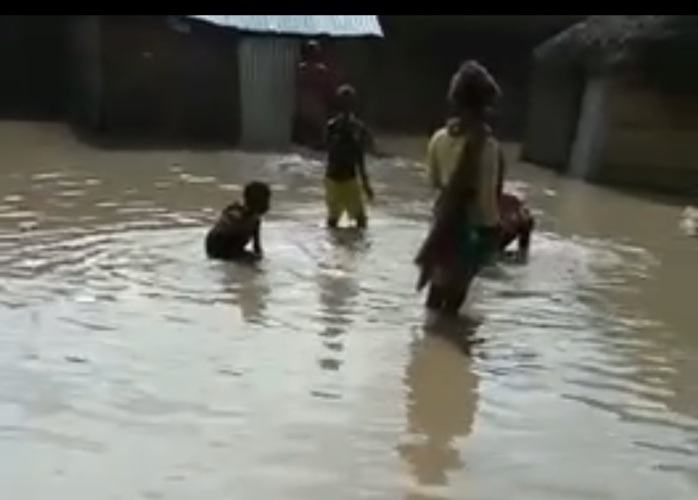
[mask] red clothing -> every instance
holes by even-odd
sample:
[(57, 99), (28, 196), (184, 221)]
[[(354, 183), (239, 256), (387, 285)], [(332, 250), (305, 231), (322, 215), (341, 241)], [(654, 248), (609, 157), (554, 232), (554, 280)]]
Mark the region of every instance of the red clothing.
[(305, 120), (317, 121), (324, 124), (329, 117), (330, 106), (335, 90), (335, 84), (333, 75), (327, 66), (320, 62), (303, 62), (299, 65), (297, 79), (297, 97), (296, 108), (298, 116)]
[(518, 239), (519, 243), (521, 249), (527, 248), (530, 243), (530, 237), (535, 225), (534, 219), (525, 205), (523, 201), (513, 194), (503, 193), (500, 197), (500, 241), (499, 245), (500, 251), (504, 251), (512, 242)]
[(517, 230), (530, 216), (521, 199), (515, 195), (510, 193), (502, 193), (499, 200), (500, 221), (502, 230), (507, 233), (512, 232), (518, 232)]

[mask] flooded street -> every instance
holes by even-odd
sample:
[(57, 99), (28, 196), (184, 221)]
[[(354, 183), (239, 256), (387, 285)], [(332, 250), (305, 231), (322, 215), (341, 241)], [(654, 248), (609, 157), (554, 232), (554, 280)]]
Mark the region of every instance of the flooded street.
[[(693, 500), (698, 497), (698, 241), (679, 234), (680, 208), (565, 179), (525, 164), (511, 169), (511, 185), (526, 195), (540, 222), (528, 266), (498, 266), (478, 281), (469, 307), (484, 318), (476, 335), (482, 340), (468, 357), (446, 341), (424, 334), (421, 300), (413, 290), (417, 272), (411, 260), (425, 232), (431, 199), (418, 165), (406, 160), (377, 160), (370, 165), (376, 195), (369, 232), (363, 240), (346, 231), (331, 235), (324, 231), (320, 165), (291, 156), (275, 157), (226, 152), (103, 152), (78, 145), (62, 126), (0, 124), (0, 463), (0, 497), (20, 500), (71, 499), (408, 499)], [(275, 196), (263, 236), (267, 258), (258, 271), (205, 260), (202, 237), (220, 208), (240, 193), (241, 185), (253, 178), (272, 182)], [(392, 140), (388, 146), (410, 155), (420, 147)]]

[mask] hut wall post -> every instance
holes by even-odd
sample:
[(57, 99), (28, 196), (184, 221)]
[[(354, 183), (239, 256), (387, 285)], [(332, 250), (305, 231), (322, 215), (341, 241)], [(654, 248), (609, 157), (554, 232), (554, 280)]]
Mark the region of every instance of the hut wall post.
[(573, 177), (590, 178), (597, 176), (600, 168), (607, 134), (607, 121), (608, 97), (611, 79), (606, 76), (590, 76), (587, 80), (582, 99), (580, 113), (568, 166), (567, 173)]
[(283, 149), (291, 145), (295, 90), (296, 67), (298, 59), (299, 41), (291, 37), (249, 36), (241, 39), (239, 46), (240, 81), (242, 129), (241, 138), (241, 147), (248, 148)]

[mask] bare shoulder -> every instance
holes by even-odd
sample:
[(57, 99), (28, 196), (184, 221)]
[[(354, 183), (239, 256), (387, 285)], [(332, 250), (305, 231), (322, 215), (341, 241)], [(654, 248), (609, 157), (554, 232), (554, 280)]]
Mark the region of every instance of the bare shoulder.
[(439, 143), (448, 138), (448, 131), (447, 127), (442, 127), (433, 132), (429, 141), (430, 145), (433, 146)]
[(340, 119), (338, 116), (334, 116), (327, 120), (326, 125), (326, 129), (328, 132), (332, 132), (336, 130), (338, 127), (340, 123)]
[(498, 154), (501, 147), (501, 142), (492, 134), (490, 133), (485, 137), (484, 146), (487, 150)]
[(441, 127), (432, 133), (432, 140), (439, 140), (448, 136), (448, 128), (446, 127)]

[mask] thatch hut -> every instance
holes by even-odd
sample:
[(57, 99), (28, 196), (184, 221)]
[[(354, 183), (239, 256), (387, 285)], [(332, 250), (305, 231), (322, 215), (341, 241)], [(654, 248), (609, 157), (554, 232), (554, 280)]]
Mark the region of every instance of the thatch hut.
[(533, 76), (529, 99), (527, 129), (522, 154), (526, 160), (560, 169), (570, 174), (608, 183), (673, 191), (695, 191), (698, 187), (698, 62), (693, 55), (698, 48), (698, 16), (592, 16), (549, 40), (535, 50)]

